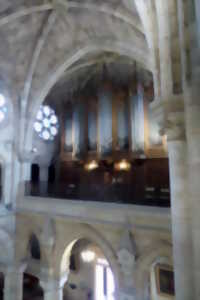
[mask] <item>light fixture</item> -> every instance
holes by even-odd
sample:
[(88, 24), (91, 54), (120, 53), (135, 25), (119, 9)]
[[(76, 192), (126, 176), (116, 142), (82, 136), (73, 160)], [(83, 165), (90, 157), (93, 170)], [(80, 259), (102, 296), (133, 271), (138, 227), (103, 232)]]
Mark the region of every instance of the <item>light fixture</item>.
[(34, 128), (35, 130), (39, 136), (40, 137), (46, 141), (53, 140), (58, 133), (59, 123), (58, 124), (58, 119), (53, 109), (46, 105), (45, 106), (41, 106), (36, 116), (36, 120), (34, 124)]
[(131, 168), (131, 163), (125, 159), (122, 159), (122, 160), (114, 164), (114, 166), (115, 170), (120, 171), (129, 171)]
[(85, 251), (81, 252), (81, 257), (84, 262), (90, 263), (90, 262), (94, 261), (95, 257), (95, 253), (93, 251), (89, 250), (83, 250)]
[(87, 171), (91, 171), (97, 169), (99, 166), (97, 161), (95, 160), (93, 160), (85, 164), (85, 166), (84, 166)]

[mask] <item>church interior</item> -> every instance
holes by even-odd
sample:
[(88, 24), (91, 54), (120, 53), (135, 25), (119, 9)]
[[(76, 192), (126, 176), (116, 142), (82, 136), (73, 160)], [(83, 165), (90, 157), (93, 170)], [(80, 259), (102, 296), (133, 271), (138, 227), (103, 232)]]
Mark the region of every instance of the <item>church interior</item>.
[(200, 241), (200, 38), (200, 0), (4, 0), (0, 0), (0, 300), (176, 300), (200, 300), (200, 295)]

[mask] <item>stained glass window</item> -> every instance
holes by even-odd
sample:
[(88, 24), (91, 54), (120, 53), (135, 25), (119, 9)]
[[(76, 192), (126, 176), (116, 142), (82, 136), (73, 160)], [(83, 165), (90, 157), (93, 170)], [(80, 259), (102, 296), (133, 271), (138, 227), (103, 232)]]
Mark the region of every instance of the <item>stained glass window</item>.
[(37, 133), (38, 133), (39, 137), (47, 141), (52, 141), (58, 133), (59, 124), (58, 119), (56, 115), (54, 110), (49, 107), (50, 106), (44, 105), (46, 106), (41, 106), (36, 116), (36, 119), (34, 124), (34, 128)]

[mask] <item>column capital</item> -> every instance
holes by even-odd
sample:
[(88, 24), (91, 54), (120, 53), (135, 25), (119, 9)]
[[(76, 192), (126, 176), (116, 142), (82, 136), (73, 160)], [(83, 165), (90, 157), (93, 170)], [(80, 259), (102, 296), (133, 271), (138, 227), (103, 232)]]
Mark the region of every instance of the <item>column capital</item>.
[(11, 266), (10, 264), (4, 267), (5, 273), (6, 274), (13, 273), (17, 273), (21, 274), (24, 273), (24, 272), (27, 267), (27, 262), (14, 262)]
[(50, 277), (41, 279), (40, 282), (41, 287), (43, 288), (45, 292), (49, 292), (57, 290), (63, 289), (64, 286), (67, 281), (68, 277), (68, 273), (67, 275), (65, 275), (58, 279)]
[(156, 120), (160, 128), (160, 133), (161, 135), (165, 135), (166, 133), (168, 141), (173, 141), (184, 140), (185, 138), (185, 125), (184, 104), (184, 100), (183, 95), (171, 95), (167, 100), (163, 99), (155, 100), (154, 101), (151, 105), (154, 117)]

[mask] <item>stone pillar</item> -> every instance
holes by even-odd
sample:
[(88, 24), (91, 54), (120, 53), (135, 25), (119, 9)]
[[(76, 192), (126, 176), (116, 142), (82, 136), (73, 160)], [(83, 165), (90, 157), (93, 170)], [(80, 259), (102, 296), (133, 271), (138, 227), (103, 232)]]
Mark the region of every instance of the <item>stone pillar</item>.
[(26, 181), (30, 182), (31, 180), (31, 162), (24, 162), (22, 163), (23, 175), (23, 180)]
[[(185, 99), (186, 132), (187, 136), (188, 148), (188, 162), (189, 184), (189, 197), (191, 204), (192, 226), (193, 252), (193, 264), (192, 269), (194, 273), (194, 286), (195, 294), (193, 298), (194, 300), (200, 299), (200, 286), (199, 282), (200, 278), (200, 257), (199, 253), (200, 245), (200, 100), (199, 96), (200, 94), (200, 52), (199, 37), (195, 29), (191, 25), (190, 32), (190, 62), (191, 66), (190, 80), (186, 80), (184, 87)], [(200, 4), (200, 1), (198, 0), (194, 3), (196, 3), (196, 11)], [(199, 14), (199, 10), (195, 12)]]
[(199, 254), (200, 244), (200, 106), (199, 99), (200, 87), (199, 89), (200, 79), (199, 83), (190, 87), (190, 91), (186, 98), (186, 123), (188, 146), (188, 160), (189, 182), (189, 197), (191, 204), (192, 225), (193, 247), (194, 264), (192, 268), (193, 268), (194, 273), (195, 295), (194, 300), (200, 299), (200, 286), (199, 282), (200, 278), (200, 258)]
[(192, 267), (193, 263), (192, 231), (191, 230), (192, 217), (191, 205), (188, 186), (188, 167), (187, 144), (185, 136), (185, 125), (183, 97), (179, 97), (171, 96), (168, 102), (161, 101), (159, 105), (155, 103), (153, 109), (154, 115), (158, 121), (163, 127), (164, 132), (167, 134), (168, 142), (169, 165), (170, 173), (171, 208), (172, 233), (173, 245), (173, 258), (174, 264), (175, 284), (176, 300), (185, 300), (194, 299), (193, 271)]
[(12, 164), (9, 162), (2, 165), (1, 184), (2, 182), (2, 197), (1, 201), (3, 201), (3, 205), (4, 203), (7, 207), (11, 205), (11, 189), (12, 171)]
[(23, 273), (25, 269), (25, 265), (23, 265), (19, 267), (14, 266), (8, 267), (5, 272), (4, 287), (4, 300), (23, 300)]
[(199, 45), (200, 48), (200, 0), (194, 0), (195, 2), (195, 11), (196, 17), (195, 15), (196, 19), (196, 25), (197, 29), (196, 27), (197, 33), (197, 38)]
[(49, 279), (46, 281), (41, 281), (40, 284), (43, 289), (44, 296), (44, 300), (63, 300), (63, 288), (66, 281), (67, 280), (62, 280), (58, 281), (53, 279)]
[(168, 143), (169, 162), (170, 174), (170, 180), (171, 202), (171, 216), (172, 226), (173, 248), (173, 258), (174, 266), (175, 282), (176, 300), (184, 300), (193, 299), (193, 292), (192, 261), (192, 250), (191, 227), (190, 200), (189, 200), (187, 179), (187, 148), (185, 139), (169, 140)]

